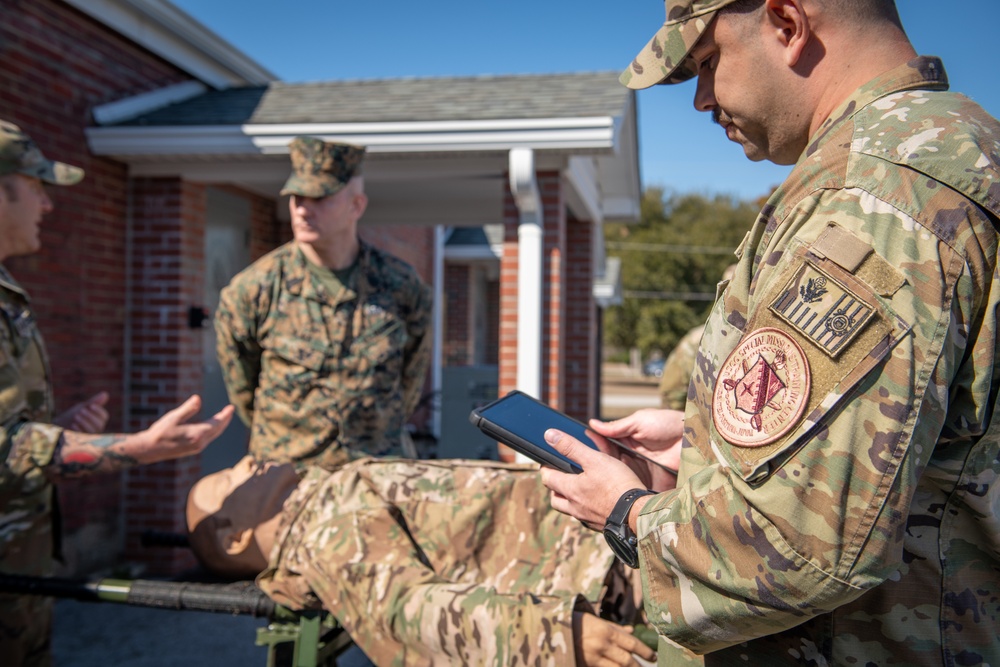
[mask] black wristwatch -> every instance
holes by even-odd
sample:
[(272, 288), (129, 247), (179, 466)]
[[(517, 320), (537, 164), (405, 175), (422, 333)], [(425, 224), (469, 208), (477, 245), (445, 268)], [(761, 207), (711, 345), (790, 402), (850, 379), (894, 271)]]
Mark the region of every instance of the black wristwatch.
[(628, 516), (633, 505), (638, 498), (648, 495), (655, 495), (655, 492), (645, 489), (637, 488), (625, 492), (617, 502), (607, 519), (603, 531), (604, 536), (609, 546), (618, 558), (626, 565), (632, 568), (638, 568), (637, 537), (628, 525)]

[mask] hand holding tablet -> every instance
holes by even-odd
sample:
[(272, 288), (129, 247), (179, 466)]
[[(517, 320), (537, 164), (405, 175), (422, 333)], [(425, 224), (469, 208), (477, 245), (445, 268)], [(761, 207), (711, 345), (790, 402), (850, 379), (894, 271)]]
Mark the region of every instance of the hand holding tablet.
[[(483, 407), (472, 411), (470, 421), (487, 435), (494, 438), (535, 461), (567, 473), (579, 473), (583, 471), (578, 464), (551, 447), (544, 439), (544, 432), (551, 428), (558, 429), (593, 449), (599, 449), (589, 434), (590, 430), (585, 424), (564, 414), (520, 391), (513, 391)], [(617, 446), (622, 454), (656, 465), (673, 474), (677, 472), (638, 453), (613, 439), (604, 438), (609, 442)]]

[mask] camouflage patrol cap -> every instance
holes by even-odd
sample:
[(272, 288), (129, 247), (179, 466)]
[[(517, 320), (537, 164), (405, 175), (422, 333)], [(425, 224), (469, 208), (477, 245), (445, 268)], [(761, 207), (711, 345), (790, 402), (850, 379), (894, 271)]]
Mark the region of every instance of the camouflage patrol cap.
[(697, 75), (696, 64), (689, 58), (689, 54), (718, 11), (736, 0), (665, 0), (666, 21), (620, 77), (621, 84), (633, 89), (643, 89), (660, 83), (667, 84), (681, 83)]
[(289, 146), (293, 172), (281, 190), (281, 195), (292, 194), (313, 198), (319, 198), (335, 194), (345, 186), (351, 178), (361, 174), (361, 167), (366, 148), (342, 143), (326, 142), (318, 138), (301, 136), (293, 139)]
[(83, 177), (84, 171), (77, 167), (47, 159), (32, 139), (17, 126), (9, 122), (0, 120), (0, 176), (18, 173), (37, 178), (47, 183), (58, 185), (72, 185), (78, 183)]

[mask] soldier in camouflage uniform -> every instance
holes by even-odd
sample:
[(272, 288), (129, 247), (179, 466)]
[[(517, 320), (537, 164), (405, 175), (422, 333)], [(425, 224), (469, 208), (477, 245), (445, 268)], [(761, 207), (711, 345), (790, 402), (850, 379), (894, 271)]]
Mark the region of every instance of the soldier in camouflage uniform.
[[(654, 457), (681, 459), (677, 489), (641, 497), (626, 516), (636, 534), (647, 615), (661, 634), (660, 664), (679, 664), (688, 650), (703, 655), (706, 665), (1000, 665), (1000, 417), (995, 411), (1000, 392), (996, 314), (1000, 305), (997, 258), (1000, 211), (1000, 124), (963, 95), (950, 93), (940, 59), (917, 56), (901, 28), (894, 4), (880, 0), (667, 0), (668, 22), (621, 77), (633, 89), (698, 76), (694, 105), (710, 113), (751, 158), (795, 165), (787, 181), (772, 194), (740, 248), (736, 273), (712, 311), (702, 339), (686, 413), (649, 410), (593, 429), (626, 441)], [(555, 507), (600, 524), (626, 490), (641, 485), (632, 470), (555, 432), (548, 439), (583, 466), (585, 473), (573, 477), (543, 470)]]
[[(52, 517), (55, 500), (52, 483), (89, 473), (109, 472), (140, 463), (150, 463), (199, 452), (225, 428), (233, 414), (229, 406), (205, 423), (185, 424), (199, 410), (199, 399), (194, 397), (153, 424), (148, 430), (132, 435), (99, 433), (107, 423), (106, 396), (103, 392), (55, 417), (49, 364), (42, 338), (37, 328), (27, 294), (0, 263), (0, 573), (39, 576), (52, 575), (55, 540)], [(53, 206), (42, 184), (73, 185), (84, 177), (81, 169), (46, 159), (32, 140), (15, 125), (0, 120), (0, 261), (40, 250), (39, 223)], [(46, 665), (50, 663), (51, 599), (41, 597), (0, 594), (0, 665)]]
[(236, 276), (222, 292), (215, 319), (218, 355), (231, 401), (250, 430), (250, 453), (259, 461), (295, 462), (302, 467), (315, 464), (331, 469), (359, 455), (400, 455), (404, 424), (418, 404), (430, 358), (431, 293), (412, 267), (358, 239), (357, 224), (367, 205), (361, 173), (364, 148), (300, 136), (289, 144), (293, 171), (281, 192), (288, 195), (294, 240), (270, 253)]
[(615, 560), (599, 534), (551, 508), (535, 466), (477, 461), (413, 461), (361, 459), (330, 473), (313, 466), (301, 481), (290, 465), (256, 464), (248, 457), (232, 468), (201, 479), (189, 494), (187, 516), (192, 548), (207, 568), (226, 576), (250, 577), (268, 566), (264, 554), (270, 553), (270, 565), (256, 581), (274, 600), (293, 609), (327, 608), (377, 665), (534, 665), (613, 664), (632, 665), (632, 653), (649, 661), (654, 652), (617, 623), (635, 623), (641, 610), (640, 586)]

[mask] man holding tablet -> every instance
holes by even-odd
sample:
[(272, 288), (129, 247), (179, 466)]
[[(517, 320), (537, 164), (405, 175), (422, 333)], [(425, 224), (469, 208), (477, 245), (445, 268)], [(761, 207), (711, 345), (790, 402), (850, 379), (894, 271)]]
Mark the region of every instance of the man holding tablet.
[(1000, 380), (996, 313), (1000, 305), (997, 250), (1000, 225), (1000, 124), (967, 98), (950, 92), (941, 60), (918, 55), (907, 38), (892, 0), (666, 0), (667, 22), (621, 77), (633, 89), (697, 78), (694, 99), (751, 158), (795, 166), (787, 180), (771, 195), (739, 250), (736, 272), (707, 319), (685, 411), (645, 411), (610, 424), (590, 423), (595, 432), (618, 439), (651, 457), (681, 459), (677, 488), (648, 490), (632, 468), (555, 431), (546, 440), (584, 470), (574, 476), (543, 467), (554, 506), (588, 523), (628, 526), (622, 549), (631, 549), (642, 576), (646, 613), (660, 634), (659, 664), (680, 664), (700, 653), (706, 665), (1000, 664), (1000, 483)]

